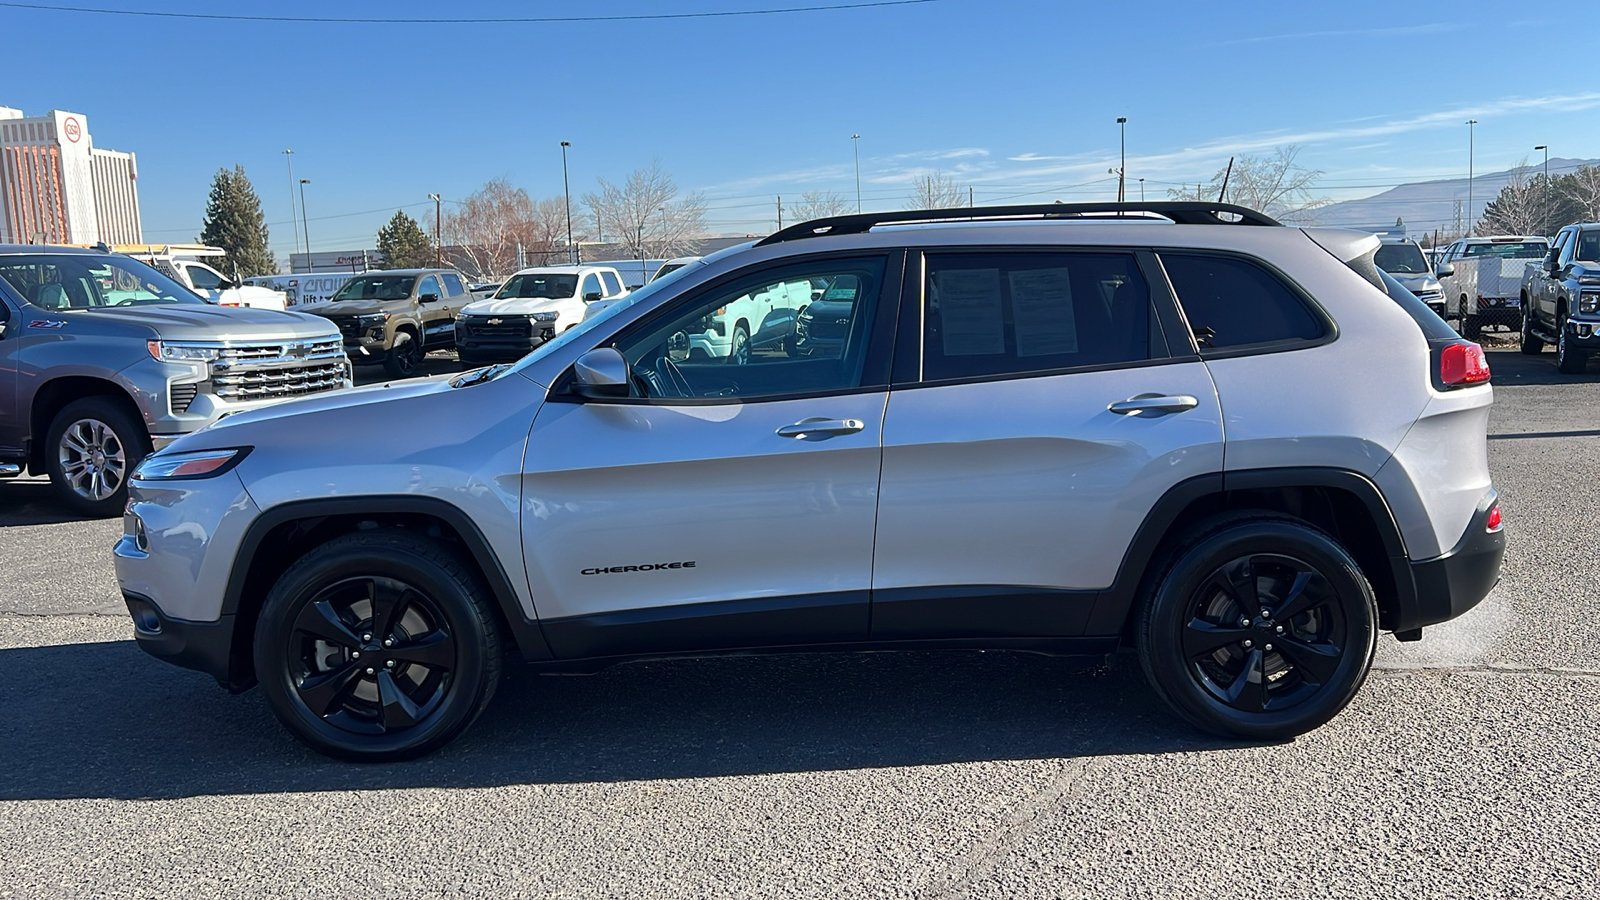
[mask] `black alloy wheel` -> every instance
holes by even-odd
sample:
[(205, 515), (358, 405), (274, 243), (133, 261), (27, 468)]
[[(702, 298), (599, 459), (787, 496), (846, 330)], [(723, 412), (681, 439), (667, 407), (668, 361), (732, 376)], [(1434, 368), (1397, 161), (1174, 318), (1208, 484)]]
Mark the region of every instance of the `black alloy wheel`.
[(1331, 719), (1351, 700), (1368, 672), (1376, 646), (1377, 612), (1373, 591), (1356, 563), (1340, 545), (1324, 533), (1296, 520), (1259, 515), (1221, 518), (1168, 556), (1165, 568), (1145, 600), (1136, 638), (1147, 678), (1166, 701), (1193, 724), (1212, 733), (1256, 739), (1285, 739), (1307, 732)]
[(421, 343), (416, 339), (402, 333), (386, 355), (384, 362), (385, 369), (390, 376), (396, 378), (405, 378), (414, 375), (422, 362), (424, 355)]
[(355, 760), (404, 759), (427, 753), (455, 737), (475, 719), (491, 697), (501, 668), (498, 622), (479, 580), (465, 562), (438, 544), (400, 532), (364, 532), (332, 540), (295, 563), (274, 586), (262, 609), (255, 640), (255, 671), (276, 714), (297, 737), (322, 753)]
[(1557, 356), (1556, 360), (1558, 371), (1564, 374), (1580, 374), (1584, 372), (1587, 364), (1587, 354), (1574, 348), (1570, 347), (1567, 334), (1566, 319), (1563, 315), (1557, 322)]
[(1524, 312), (1521, 318), (1521, 334), (1520, 353), (1527, 355), (1536, 355), (1542, 353), (1545, 341), (1538, 337), (1534, 330), (1534, 317), (1531, 310), (1525, 301), (1524, 306)]

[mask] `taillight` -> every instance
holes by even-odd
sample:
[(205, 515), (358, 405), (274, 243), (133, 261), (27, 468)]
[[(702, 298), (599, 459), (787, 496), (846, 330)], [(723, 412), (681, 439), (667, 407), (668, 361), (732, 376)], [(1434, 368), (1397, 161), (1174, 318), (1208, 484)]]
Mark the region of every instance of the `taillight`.
[(1491, 533), (1499, 532), (1503, 526), (1501, 508), (1497, 505), (1491, 509), (1491, 510), (1486, 520), (1485, 525), (1486, 532)]
[(1490, 370), (1483, 349), (1476, 343), (1462, 341), (1444, 345), (1438, 353), (1437, 372), (1440, 386), (1446, 389), (1484, 383), (1490, 381)]

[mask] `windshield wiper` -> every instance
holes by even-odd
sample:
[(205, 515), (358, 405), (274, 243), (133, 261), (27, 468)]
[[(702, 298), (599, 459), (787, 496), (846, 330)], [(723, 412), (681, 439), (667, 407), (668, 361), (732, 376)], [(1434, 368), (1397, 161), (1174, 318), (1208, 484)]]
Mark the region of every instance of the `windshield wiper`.
[(510, 364), (503, 363), (470, 372), (451, 382), (452, 388), (461, 388), (475, 385), (491, 379), (508, 368)]

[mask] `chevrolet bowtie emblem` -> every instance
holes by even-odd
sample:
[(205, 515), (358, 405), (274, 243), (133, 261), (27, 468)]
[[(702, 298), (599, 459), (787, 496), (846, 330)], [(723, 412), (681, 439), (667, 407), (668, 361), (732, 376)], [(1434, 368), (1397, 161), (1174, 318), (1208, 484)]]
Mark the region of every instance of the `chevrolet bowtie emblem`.
[(502, 324), (503, 319), (497, 318), (492, 318), (487, 320), (486, 324), (491, 325), (497, 325)]

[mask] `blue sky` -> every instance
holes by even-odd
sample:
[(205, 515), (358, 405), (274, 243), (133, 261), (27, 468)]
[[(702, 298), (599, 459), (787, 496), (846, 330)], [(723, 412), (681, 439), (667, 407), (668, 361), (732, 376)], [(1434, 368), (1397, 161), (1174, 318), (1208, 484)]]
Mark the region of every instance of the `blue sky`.
[[(1126, 116), (1129, 184), (1144, 176), (1152, 200), (1169, 186), (1208, 178), (1234, 153), (1267, 152), (1280, 143), (1300, 143), (1303, 164), (1324, 171), (1318, 192), (1342, 200), (1404, 182), (1466, 175), (1469, 118), (1476, 118), (1476, 169), (1483, 173), (1542, 158), (1531, 147), (1548, 143), (1556, 157), (1600, 157), (1600, 78), (1581, 52), (1549, 52), (1579, 30), (1555, 8), (1497, 3), (1240, 3), (936, 0), (916, 5), (740, 17), (544, 24), (448, 25), (252, 23), (83, 14), (0, 7), (11, 76), (0, 83), (0, 103), (37, 115), (55, 107), (84, 113), (97, 146), (137, 152), (146, 240), (190, 240), (198, 233), (210, 178), (219, 167), (243, 164), (260, 194), (279, 255), (293, 242), (284, 148), (292, 148), (295, 176), (313, 180), (306, 193), (313, 250), (370, 247), (375, 229), (401, 206), (431, 225), (430, 191), (460, 199), (492, 177), (506, 176), (537, 198), (562, 193), (560, 140), (569, 140), (573, 196), (658, 158), (683, 190), (704, 192), (712, 232), (770, 231), (775, 195), (825, 189), (855, 199), (851, 133), (859, 133), (864, 202), (868, 209), (902, 207), (914, 175), (937, 169), (974, 188), (978, 203), (1114, 199), (1119, 116)], [(34, 0), (45, 5), (102, 6), (128, 10), (326, 17), (509, 17), (728, 11), (858, 2), (849, 0), (590, 0), (579, 2), (306, 2), (302, 0)]]

